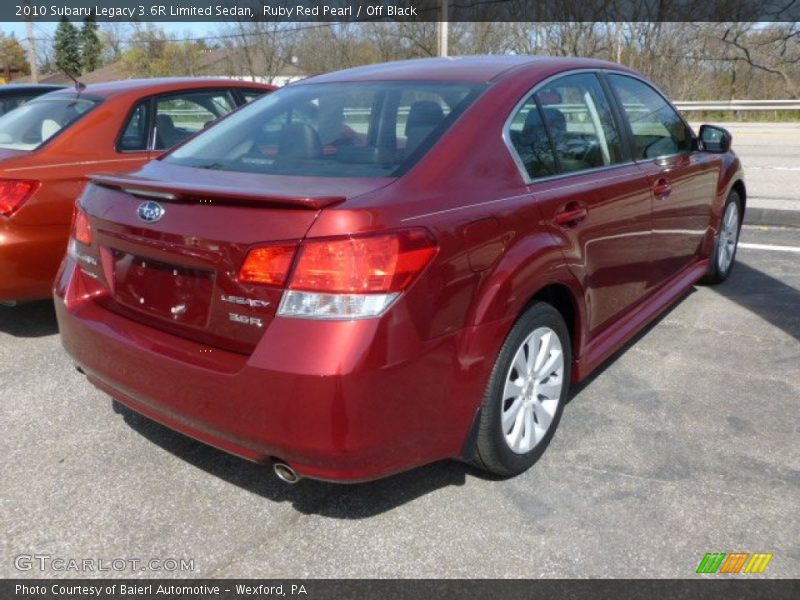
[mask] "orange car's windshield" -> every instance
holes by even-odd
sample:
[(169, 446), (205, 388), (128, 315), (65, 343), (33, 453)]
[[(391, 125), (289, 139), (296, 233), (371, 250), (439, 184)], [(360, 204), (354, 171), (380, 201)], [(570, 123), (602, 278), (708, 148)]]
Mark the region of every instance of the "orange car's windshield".
[(99, 99), (66, 97), (54, 98), (42, 97), (25, 104), (0, 117), (0, 148), (26, 151), (35, 150), (57, 134), (65, 129), (93, 108), (99, 103)]

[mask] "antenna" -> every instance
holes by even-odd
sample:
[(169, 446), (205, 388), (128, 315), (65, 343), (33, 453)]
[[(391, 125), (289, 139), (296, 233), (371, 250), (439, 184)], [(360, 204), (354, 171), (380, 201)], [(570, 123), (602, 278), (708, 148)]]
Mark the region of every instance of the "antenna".
[(78, 94), (86, 88), (86, 85), (80, 81), (70, 72), (65, 70), (64, 72), (74, 83), (75, 88)]

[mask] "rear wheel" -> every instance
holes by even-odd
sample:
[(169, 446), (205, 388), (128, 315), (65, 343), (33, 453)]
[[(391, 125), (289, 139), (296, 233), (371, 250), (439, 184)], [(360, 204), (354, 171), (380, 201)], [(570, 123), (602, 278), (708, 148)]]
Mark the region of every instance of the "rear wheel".
[(711, 261), (708, 272), (704, 279), (704, 283), (713, 284), (721, 283), (726, 280), (733, 269), (741, 225), (742, 214), (740, 197), (736, 191), (731, 191), (727, 199), (716, 238), (714, 252), (711, 257)]
[(553, 436), (560, 419), (568, 393), (571, 362), (571, 347), (568, 329), (560, 313), (548, 303), (537, 303), (530, 307), (519, 319), (510, 332), (495, 363), (483, 403), (477, 436), (477, 455), (474, 462), (478, 467), (498, 475), (507, 476), (516, 475), (530, 468), (542, 455)]

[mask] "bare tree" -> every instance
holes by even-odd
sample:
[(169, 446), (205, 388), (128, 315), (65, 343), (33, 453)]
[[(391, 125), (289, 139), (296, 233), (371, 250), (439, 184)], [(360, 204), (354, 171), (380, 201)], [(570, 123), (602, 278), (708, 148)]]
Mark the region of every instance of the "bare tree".
[(125, 41), (134, 34), (133, 29), (129, 23), (112, 21), (99, 23), (99, 35), (103, 49), (102, 56), (103, 63), (112, 63), (120, 60), (126, 48)]
[(783, 82), (792, 98), (800, 98), (800, 30), (797, 23), (775, 23), (764, 26), (754, 23), (723, 24), (714, 29), (726, 52), (726, 56), (737, 62), (742, 62), (753, 69), (779, 77)]

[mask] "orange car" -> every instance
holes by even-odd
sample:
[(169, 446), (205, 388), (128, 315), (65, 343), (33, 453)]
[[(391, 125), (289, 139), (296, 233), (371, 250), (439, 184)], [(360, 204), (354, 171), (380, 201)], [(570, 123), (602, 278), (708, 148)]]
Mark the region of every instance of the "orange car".
[(54, 276), (65, 252), (74, 202), (81, 192), (88, 174), (107, 171), (120, 172), (132, 171), (243, 104), (274, 89), (267, 85), (223, 79), (193, 79), (134, 80), (82, 86), (46, 94), (0, 117), (0, 303), (6, 304), (49, 297)]

